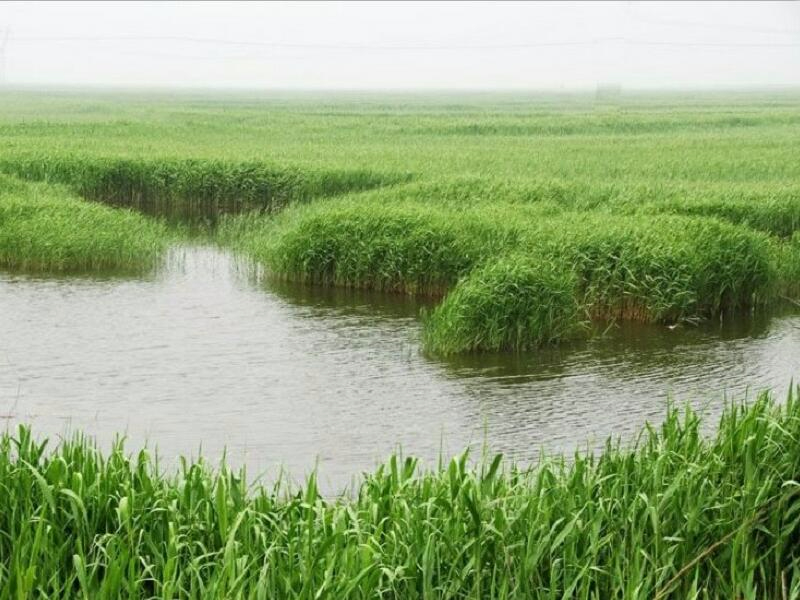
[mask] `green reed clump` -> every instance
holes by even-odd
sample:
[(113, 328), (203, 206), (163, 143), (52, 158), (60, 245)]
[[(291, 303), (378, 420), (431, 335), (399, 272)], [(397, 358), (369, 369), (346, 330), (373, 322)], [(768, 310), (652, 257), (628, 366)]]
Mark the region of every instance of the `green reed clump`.
[(772, 239), (773, 260), (776, 265), (778, 275), (775, 288), (780, 296), (795, 302), (800, 301), (800, 232), (796, 232), (789, 240)]
[(424, 345), (429, 350), (443, 355), (478, 350), (524, 350), (558, 342), (574, 337), (581, 332), (585, 315), (576, 295), (577, 279), (571, 270), (540, 257), (521, 255), (514, 255), (487, 262), (462, 279), (425, 320)]
[(152, 267), (166, 245), (169, 234), (163, 225), (131, 211), (111, 208), (79, 199), (63, 188), (44, 184), (26, 184), (5, 176), (0, 176), (0, 267), (28, 271), (72, 272), (106, 270), (136, 271)]
[(77, 436), (50, 450), (26, 428), (0, 436), (0, 598), (334, 598), (338, 599), (413, 598), (560, 599), (564, 598), (721, 599), (800, 599), (800, 404), (795, 391), (780, 405), (764, 394), (751, 404), (729, 404), (711, 437), (697, 413), (670, 407), (661, 427), (646, 426), (632, 447), (609, 440), (601, 454), (577, 453), (571, 458), (544, 459), (531, 470), (505, 463), (499, 455), (473, 464), (466, 453), (430, 471), (414, 459), (395, 456), (363, 478), (349, 497), (324, 498), (313, 475), (301, 490), (248, 485), (245, 476), (223, 466), (213, 473), (204, 462), (181, 461), (177, 474), (164, 474), (147, 451), (128, 456), (120, 442), (104, 454), (88, 438)]
[(711, 219), (660, 216), (648, 223), (636, 218), (607, 217), (601, 214), (567, 214), (533, 223), (520, 235), (516, 252), (480, 266), (463, 277), (427, 320), (425, 342), (428, 349), (440, 353), (480, 350), (524, 349), (571, 338), (579, 331), (580, 314), (597, 319), (624, 319), (651, 322), (668, 322), (750, 309), (775, 294), (775, 259), (769, 238), (743, 228)]
[(332, 285), (433, 295), (440, 295), (479, 262), (517, 243), (520, 228), (483, 218), (463, 218), (451, 211), (414, 202), (381, 203), (358, 199), (345, 200), (294, 207), (261, 227), (255, 227), (244, 235), (240, 247), (248, 254), (267, 265), (274, 274), (287, 278)]
[[(520, 204), (476, 201), (460, 208), (450, 204), (437, 205), (400, 196), (405, 186), (384, 192), (392, 201), (379, 202), (379, 193), (293, 208), (273, 220), (245, 220), (249, 227), (234, 229), (243, 240), (239, 247), (279, 276), (325, 284), (439, 295), (488, 260), (513, 252), (515, 256), (529, 255), (554, 266), (548, 268), (573, 271), (577, 282), (575, 294), (592, 317), (666, 321), (748, 310), (769, 300), (776, 273), (768, 235), (712, 218), (665, 215), (616, 215), (603, 212), (552, 211), (549, 203)], [(498, 298), (497, 306), (504, 306), (507, 300)]]
[(542, 213), (557, 213), (579, 204), (583, 206), (594, 206), (608, 201), (614, 195), (611, 187), (572, 181), (553, 180), (501, 179), (489, 176), (441, 176), (413, 181), (405, 184), (371, 190), (358, 195), (360, 201), (377, 202), (394, 205), (411, 202), (458, 209), (497, 204), (535, 205), (535, 211)]
[(270, 211), (279, 210), (292, 200), (300, 200), (366, 189), (408, 180), (408, 174), (385, 174), (364, 169), (348, 170), (311, 168), (303, 170), (275, 165), (259, 161), (238, 161), (213, 159), (161, 158), (148, 159), (47, 154), (10, 156), (0, 161), (0, 170), (33, 180), (67, 184), (83, 197), (141, 209), (155, 214), (185, 216), (238, 212), (251, 210)]
[(597, 318), (616, 318), (649, 321), (671, 321), (692, 317), (709, 317), (725, 312), (745, 311), (770, 299), (771, 287), (776, 277), (768, 237), (745, 228), (708, 218), (654, 215), (647, 219), (596, 213), (566, 213), (560, 217), (540, 222), (524, 243), (550, 259), (572, 266), (578, 279), (579, 292), (591, 315)]

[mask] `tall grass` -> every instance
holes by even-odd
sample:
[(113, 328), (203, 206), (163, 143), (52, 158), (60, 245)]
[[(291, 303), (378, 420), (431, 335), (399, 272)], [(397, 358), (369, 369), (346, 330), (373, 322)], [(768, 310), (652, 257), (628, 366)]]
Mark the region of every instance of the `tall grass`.
[(241, 234), (239, 248), (268, 267), (273, 274), (283, 278), (332, 285), (439, 296), (482, 260), (515, 244), (519, 236), (518, 228), (486, 218), (455, 218), (452, 212), (418, 203), (387, 203), (363, 201), (359, 198), (349, 199), (292, 207), (274, 219), (254, 223)]
[(424, 343), (428, 350), (442, 355), (479, 350), (525, 350), (562, 341), (580, 335), (586, 315), (576, 293), (578, 282), (573, 272), (545, 258), (522, 255), (511, 255), (489, 262), (461, 280), (442, 302), (425, 318)]
[(0, 170), (28, 179), (67, 184), (83, 197), (129, 207), (160, 216), (188, 219), (215, 218), (220, 214), (257, 210), (267, 212), (279, 210), (290, 201), (340, 194), (346, 191), (361, 190), (408, 180), (408, 175), (385, 174), (368, 170), (301, 169), (278, 166), (261, 161), (230, 161), (206, 159), (172, 158), (144, 159), (77, 156), (61, 156), (57, 154), (22, 154), (0, 160)]
[(176, 475), (164, 474), (147, 450), (130, 457), (119, 442), (108, 454), (98, 450), (88, 438), (77, 436), (50, 449), (26, 428), (0, 438), (0, 598), (46, 597), (51, 598), (494, 598), (800, 599), (800, 404), (795, 391), (780, 405), (764, 394), (749, 405), (730, 404), (710, 438), (698, 413), (671, 407), (660, 427), (646, 426), (633, 447), (609, 440), (602, 453), (544, 459), (531, 470), (505, 463), (500, 455), (472, 463), (466, 453), (430, 471), (412, 458), (393, 456), (362, 480), (350, 497), (321, 497), (312, 475), (301, 490), (255, 485), (223, 466), (213, 473), (205, 462), (182, 461)]
[(772, 240), (773, 260), (777, 266), (777, 277), (776, 292), (781, 298), (789, 300), (799, 306), (798, 299), (800, 295), (800, 232), (796, 232), (789, 240)]
[(800, 229), (800, 188), (787, 185), (780, 189), (761, 191), (749, 191), (745, 193), (735, 188), (711, 194), (705, 193), (701, 190), (685, 190), (681, 196), (676, 195), (661, 202), (652, 200), (638, 207), (642, 212), (661, 211), (687, 215), (712, 216), (784, 238), (789, 238)]
[(571, 213), (559, 218), (543, 222), (526, 241), (528, 247), (539, 248), (553, 260), (572, 266), (578, 276), (580, 292), (593, 317), (669, 322), (692, 317), (708, 317), (749, 310), (770, 300), (776, 272), (770, 251), (770, 240), (767, 235), (711, 218), (659, 215), (645, 219), (611, 214)]
[(111, 270), (118, 271), (139, 271), (152, 267), (164, 249), (169, 238), (168, 230), (160, 223), (128, 210), (119, 210), (82, 200), (61, 187), (42, 184), (26, 184), (5, 176), (0, 176), (0, 267), (28, 271), (70, 272)]
[[(501, 347), (524, 347), (565, 337), (572, 327), (562, 327), (562, 317), (539, 319), (550, 307), (540, 286), (552, 284), (550, 298), (563, 298), (565, 278), (572, 278), (570, 306), (579, 305), (582, 312), (596, 319), (625, 319), (652, 322), (668, 322), (748, 311), (773, 299), (779, 275), (772, 240), (765, 234), (713, 218), (652, 214), (646, 217), (594, 211), (551, 211), (551, 204), (509, 204), (476, 200), (464, 207), (400, 199), (391, 204), (376, 201), (380, 194), (370, 194), (291, 208), (272, 220), (247, 222), (251, 226), (234, 228), (241, 248), (279, 277), (325, 284), (440, 296), (451, 290), (458, 295), (438, 312), (448, 319), (431, 319), (430, 324), (450, 322), (452, 327), (435, 326), (436, 334), (426, 336), (437, 349), (497, 349)], [(506, 277), (513, 272), (531, 278), (536, 268), (545, 275), (534, 287), (515, 288)], [(501, 261), (506, 271), (472, 271), (508, 255)], [(457, 338), (448, 344), (442, 337), (449, 331)], [(403, 191), (398, 187), (386, 193), (395, 198)], [(499, 332), (500, 323), (506, 323), (508, 331)], [(536, 324), (551, 327), (535, 331)]]

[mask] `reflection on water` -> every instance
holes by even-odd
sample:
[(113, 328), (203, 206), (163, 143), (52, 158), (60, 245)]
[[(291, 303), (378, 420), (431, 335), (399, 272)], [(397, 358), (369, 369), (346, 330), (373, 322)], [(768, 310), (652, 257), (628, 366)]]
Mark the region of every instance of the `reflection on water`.
[(693, 328), (627, 325), (577, 347), (520, 355), (480, 355), (437, 361), (419, 351), (419, 304), (410, 298), (251, 282), (249, 270), (211, 246), (175, 249), (161, 272), (145, 279), (47, 278), (0, 274), (0, 414), (9, 425), (30, 421), (39, 434), (62, 434), (79, 428), (107, 443), (117, 432), (126, 432), (134, 447), (149, 439), (165, 458), (199, 452), (216, 459), (227, 446), (229, 460), (271, 478), (282, 464), (298, 479), (318, 464), (325, 487), (335, 491), (396, 448), (431, 459), (482, 442), (522, 460), (534, 459), (541, 448), (556, 452), (602, 441), (608, 435), (631, 435), (647, 420), (660, 420), (669, 394), (703, 403), (711, 413), (719, 411), (724, 393), (740, 396), (749, 388), (772, 387), (783, 393), (800, 369), (800, 316), (793, 314)]

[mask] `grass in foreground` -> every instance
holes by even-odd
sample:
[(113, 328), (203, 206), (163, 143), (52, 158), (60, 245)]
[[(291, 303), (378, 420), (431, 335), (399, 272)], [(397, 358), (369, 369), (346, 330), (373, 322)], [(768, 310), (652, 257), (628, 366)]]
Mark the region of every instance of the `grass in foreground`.
[(601, 455), (577, 454), (571, 459), (546, 459), (530, 471), (504, 464), (500, 456), (471, 465), (466, 454), (437, 469), (424, 471), (414, 459), (395, 456), (363, 479), (352, 498), (321, 498), (312, 476), (301, 491), (248, 486), (243, 475), (183, 461), (176, 476), (163, 475), (145, 450), (130, 458), (119, 443), (106, 455), (85, 438), (76, 437), (49, 451), (25, 428), (0, 440), (0, 598), (485, 598), (800, 599), (800, 402), (795, 391), (780, 405), (764, 394), (750, 405), (729, 405), (712, 437), (704, 437), (701, 418), (690, 410), (669, 409), (661, 428), (646, 427), (633, 448), (609, 441)]
[(139, 271), (152, 267), (164, 249), (169, 235), (166, 228), (158, 222), (128, 210), (115, 209), (78, 198), (62, 188), (45, 184), (26, 184), (6, 176), (0, 176), (0, 267), (26, 271), (67, 272), (112, 271)]

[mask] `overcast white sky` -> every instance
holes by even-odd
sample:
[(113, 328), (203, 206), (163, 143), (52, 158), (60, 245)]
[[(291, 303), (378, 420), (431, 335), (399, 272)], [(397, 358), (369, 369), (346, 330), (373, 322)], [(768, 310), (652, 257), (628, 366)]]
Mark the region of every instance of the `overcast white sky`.
[(1, 77), (9, 84), (69, 84), (260, 88), (572, 88), (614, 82), (630, 87), (664, 87), (800, 85), (800, 2), (555, 3), (403, 2), (392, 3), (340, 2), (333, 3), (93, 2), (0, 2), (0, 46), (7, 32)]

